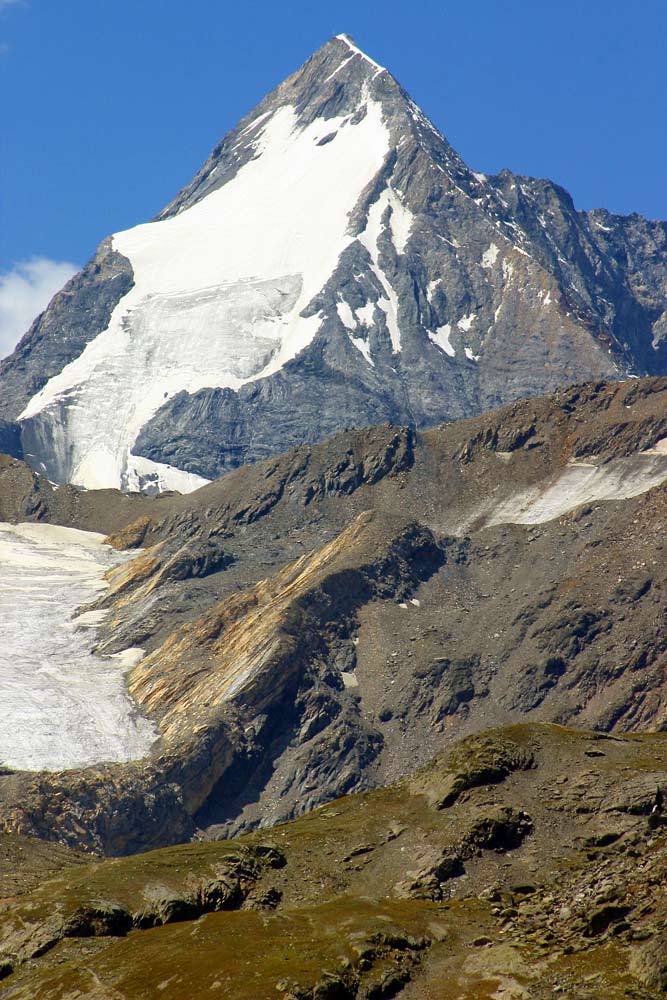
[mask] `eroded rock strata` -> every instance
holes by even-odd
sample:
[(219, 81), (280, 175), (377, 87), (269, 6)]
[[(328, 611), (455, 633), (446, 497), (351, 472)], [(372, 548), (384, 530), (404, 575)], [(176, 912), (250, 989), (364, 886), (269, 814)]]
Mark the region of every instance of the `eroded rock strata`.
[[(141, 646), (147, 654), (128, 676), (132, 696), (158, 727), (161, 739), (152, 756), (132, 764), (50, 774), (0, 776), (3, 829), (112, 853), (127, 853), (198, 836), (217, 837), (290, 818), (338, 795), (394, 781), (429, 760), (446, 739), (521, 720), (543, 720), (613, 731), (663, 728), (665, 715), (664, 561), (661, 556), (665, 526), (664, 379), (613, 384), (591, 383), (422, 433), (390, 426), (350, 432), (227, 475), (194, 494), (150, 499), (111, 494), (119, 525), (109, 540), (137, 556), (113, 571), (97, 607), (105, 612), (96, 649), (105, 654)], [(45, 500), (34, 517), (67, 518), (70, 501), (19, 465), (9, 462), (15, 506), (37, 489)], [(81, 494), (90, 513), (96, 511), (96, 494)]]

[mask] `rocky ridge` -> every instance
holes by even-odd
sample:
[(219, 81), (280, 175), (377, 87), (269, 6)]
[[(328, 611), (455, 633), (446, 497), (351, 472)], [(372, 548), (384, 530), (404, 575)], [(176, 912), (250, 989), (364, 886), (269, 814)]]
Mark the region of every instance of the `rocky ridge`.
[[(114, 570), (96, 608), (108, 612), (99, 629), (98, 651), (109, 654), (140, 645), (147, 653), (128, 678), (134, 698), (159, 727), (162, 739), (153, 756), (132, 764), (50, 774), (0, 775), (2, 828), (113, 853), (128, 853), (197, 836), (217, 837), (290, 818), (334, 796), (399, 779), (434, 755), (443, 740), (522, 720), (552, 721), (617, 732), (665, 726), (663, 593), (667, 585), (661, 556), (665, 522), (664, 379), (615, 384), (593, 383), (513, 405), (503, 411), (423, 432), (389, 426), (349, 432), (237, 471), (187, 497), (135, 498), (141, 516), (132, 522), (132, 499), (113, 493), (128, 520), (109, 539), (127, 550), (142, 546), (135, 558)], [(43, 487), (44, 503), (37, 516), (61, 518), (61, 491)], [(11, 472), (33, 490), (35, 480), (18, 462)], [(85, 501), (95, 510), (94, 492)]]

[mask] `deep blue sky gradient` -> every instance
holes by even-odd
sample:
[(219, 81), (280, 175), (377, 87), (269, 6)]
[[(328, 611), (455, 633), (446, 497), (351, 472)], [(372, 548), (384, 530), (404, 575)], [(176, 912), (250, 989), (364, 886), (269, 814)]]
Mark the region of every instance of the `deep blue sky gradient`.
[(547, 4), (526, 0), (426, 0), (371, 2), (338, 0), (334, 4), (158, 0), (0, 0), (0, 84), (3, 140), (0, 161), (0, 268), (35, 255), (85, 262), (103, 236), (150, 218), (189, 180), (218, 139), (268, 92), (331, 36), (347, 30), (371, 56), (388, 67), (474, 169), (493, 173), (506, 166), (519, 173), (550, 177), (570, 190), (577, 205), (666, 219), (667, 4), (662, 0), (624, 0), (562, 0)]

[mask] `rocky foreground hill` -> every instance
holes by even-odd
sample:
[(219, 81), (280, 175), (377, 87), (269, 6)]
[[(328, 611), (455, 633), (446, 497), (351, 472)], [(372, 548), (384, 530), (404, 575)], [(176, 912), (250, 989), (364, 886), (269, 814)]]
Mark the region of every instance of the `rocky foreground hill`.
[(234, 1000), (379, 1000), (457, 1000), (461, 998), (545, 1000), (557, 996), (578, 1000), (652, 1000), (667, 991), (667, 903), (663, 887), (667, 873), (667, 744), (663, 734), (604, 734), (535, 723), (509, 726), (465, 739), (437, 757), (427, 766), (385, 789), (339, 799), (291, 823), (229, 841), (188, 844), (121, 859), (93, 862), (73, 852), (8, 834), (0, 836), (0, 996), (9, 1000), (147, 1000), (221, 995)]
[(419, 429), (582, 380), (667, 374), (667, 223), (600, 211), (578, 212), (568, 194), (556, 184), (503, 172), (491, 178), (470, 169), (386, 69), (361, 52), (347, 36), (339, 36), (320, 49), (218, 143), (198, 175), (153, 222), (107, 238), (84, 269), (57, 295), (0, 369), (0, 449), (21, 457), (55, 483), (131, 490), (192, 489), (226, 471), (345, 429), (389, 421)]

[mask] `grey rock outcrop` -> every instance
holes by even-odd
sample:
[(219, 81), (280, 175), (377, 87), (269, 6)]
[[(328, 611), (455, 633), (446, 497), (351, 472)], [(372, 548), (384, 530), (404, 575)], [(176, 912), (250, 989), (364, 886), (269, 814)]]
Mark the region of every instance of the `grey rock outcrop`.
[(128, 261), (112, 249), (111, 239), (106, 239), (100, 246), (91, 260), (54, 297), (46, 310), (37, 317), (12, 354), (0, 362), (0, 442), (15, 447), (13, 451), (7, 448), (8, 453), (16, 454), (16, 435), (21, 429), (12, 425), (29, 399), (70, 362), (80, 355), (88, 343), (107, 327), (114, 306), (133, 285), (132, 269)]

